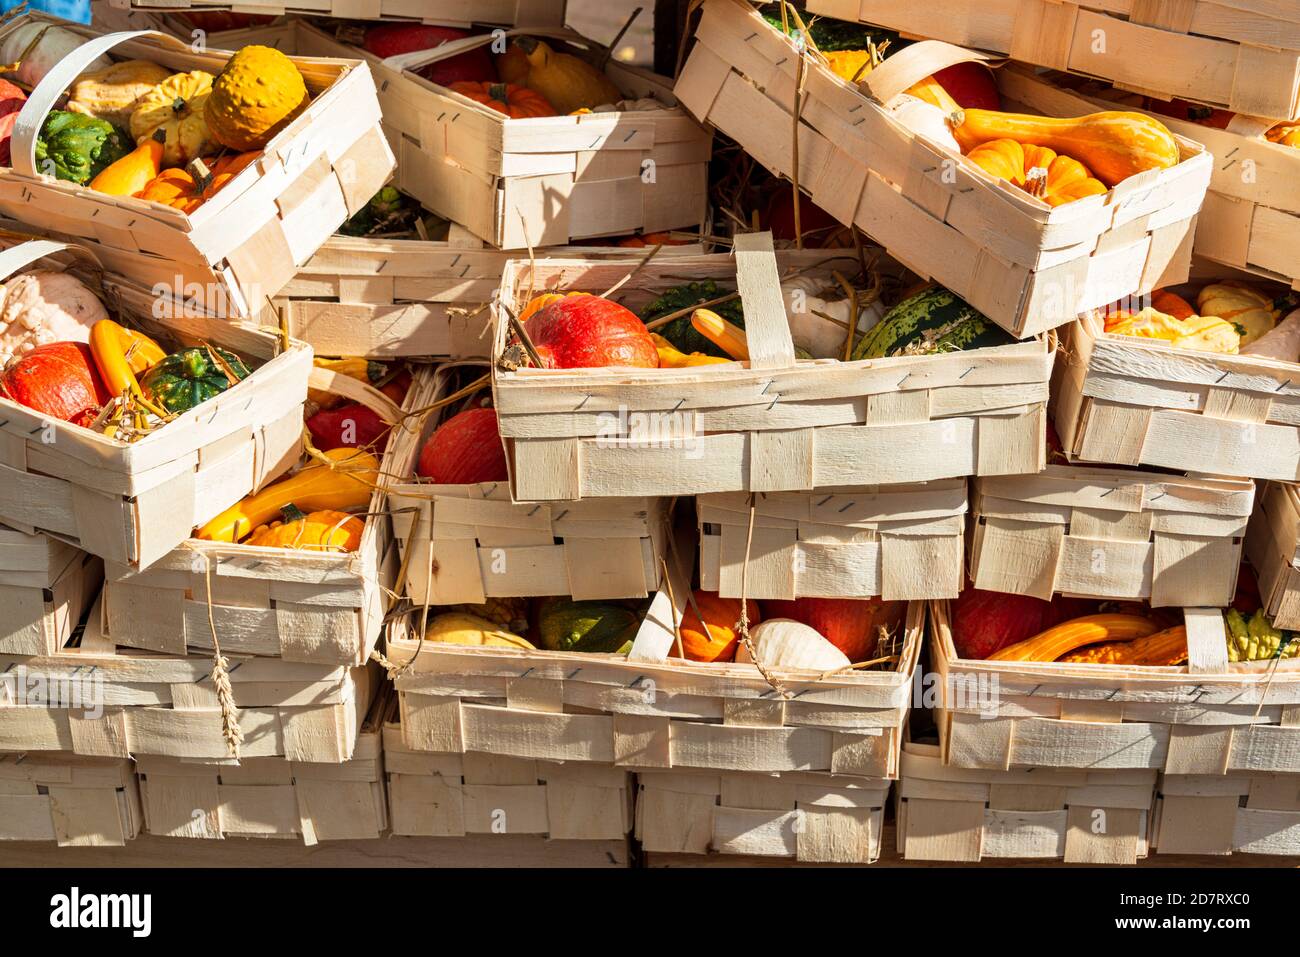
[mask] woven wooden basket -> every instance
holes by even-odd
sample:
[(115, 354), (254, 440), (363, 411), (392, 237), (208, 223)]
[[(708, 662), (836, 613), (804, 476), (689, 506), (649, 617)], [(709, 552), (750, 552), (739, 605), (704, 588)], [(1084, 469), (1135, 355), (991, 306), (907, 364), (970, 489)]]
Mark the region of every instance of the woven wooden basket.
[[(215, 542), (191, 538), (147, 568), (139, 570), (109, 562), (104, 590), (105, 631), (116, 645), (177, 655), (213, 649), (214, 629), (223, 652), (321, 664), (364, 664), (379, 641), (400, 562), (384, 493), (376, 486), (362, 520), (365, 525), (356, 551), (345, 553)], [(330, 369), (312, 368), (309, 386), (366, 404), (388, 423), (398, 424), (402, 413), (386, 396)]]
[(1154, 3), (1143, 0), (824, 0), (808, 0), (808, 12), (887, 27), (910, 36), (929, 37), (1010, 56), (1018, 61), (1110, 80), (1119, 87), (1166, 100), (1177, 97), (1258, 116), (1285, 118), (1300, 116), (1300, 11), (1294, 5), (1266, 0), (1184, 0)]
[[(854, 485), (911, 483), (976, 474), (1020, 474), (1043, 469), (1047, 382), (1056, 349), (1047, 338), (969, 351), (843, 362), (834, 359), (796, 360), (781, 280), (794, 275), (831, 279), (836, 267), (830, 251), (792, 256), (773, 252), (770, 233), (737, 235), (734, 255), (629, 263), (512, 260), (503, 276), (500, 301), (518, 314), (530, 295), (557, 287), (600, 293), (634, 272), (618, 295), (633, 312), (686, 280), (712, 280), (742, 293), (750, 361), (680, 369), (504, 369), (499, 361), (493, 366), (493, 390), (517, 501), (571, 501), (592, 497), (784, 491)], [(499, 304), (494, 354), (499, 360), (507, 348), (510, 324)]]
[[(145, 755), (212, 761), (233, 756), (223, 725), (223, 710), (213, 678), (212, 656), (180, 656), (118, 648), (102, 635), (100, 605), (92, 608), (79, 643), (68, 645), (54, 655), (32, 657), (0, 654), (0, 695), (25, 707), (0, 707), (0, 751), (62, 751), (87, 756), (127, 758)], [(381, 679), (375, 668), (297, 663), (265, 658), (226, 656), (234, 707), (230, 712), (243, 735), (240, 757), (280, 757), (314, 763), (340, 763), (352, 757), (359, 729)]]
[[(1182, 160), (1173, 168), (1133, 175), (1106, 193), (1051, 208), (897, 122), (887, 107), (899, 94), (939, 69), (961, 62), (986, 60), (987, 56), (937, 41), (919, 42), (891, 56), (852, 86), (769, 24), (743, 0), (704, 0), (693, 46), (674, 90), (690, 113), (732, 137), (763, 166), (788, 178), (797, 173), (799, 188), (841, 223), (855, 225), (919, 275), (936, 280), (1020, 338), (1072, 321), (1080, 312), (1186, 279), (1195, 220), (1211, 176), (1211, 155), (1196, 142), (1179, 138)], [(1072, 98), (1023, 69), (998, 69), (997, 78), (1006, 109), (1055, 116), (1070, 114)]]
[(931, 658), (943, 680), (944, 702), (938, 718), (945, 762), (958, 767), (1003, 770), (1016, 768), (1155, 769), (1170, 774), (1222, 775), (1231, 772), (1295, 773), (1300, 770), (1300, 662), (1294, 659), (1228, 663), (1222, 612), (1217, 608), (1184, 608), (1190, 664), (1181, 666), (1100, 665), (959, 659), (953, 642), (946, 603), (931, 603)]
[(0, 754), (0, 847), (4, 841), (53, 842), (60, 846), (121, 846), (138, 835), (142, 826), (142, 812), (136, 778), (131, 761), (119, 758), (91, 758), (56, 752), (44, 754)]
[(32, 535), (0, 526), (0, 623), (0, 653), (19, 655), (49, 655), (65, 645), (98, 591), (103, 578), (103, 561), (43, 534)]
[[(284, 24), (216, 34), (210, 41), (233, 46), (257, 42), (305, 57), (361, 59), (374, 72), (385, 129), (398, 160), (395, 186), (494, 247), (519, 250), (568, 245), (589, 238), (695, 227), (706, 220), (707, 170), (713, 138), (678, 106), (668, 79), (604, 56), (602, 48), (572, 31), (531, 26), (449, 42), (437, 48), (382, 60), (304, 20), (292, 20)], [(538, 118), (513, 119), (418, 75), (417, 68), (518, 34), (540, 37), (602, 62), (606, 74), (621, 91), (635, 98), (653, 96), (669, 108)]]
[(1220, 354), (1177, 348), (1161, 341), (1106, 333), (1101, 315), (1088, 313), (1070, 327), (1062, 338), (1062, 358), (1056, 369), (1054, 421), (1066, 452), (1081, 461), (1132, 466), (1149, 466), (1203, 474), (1300, 481), (1300, 364), (1257, 356)]
[[(311, 350), (248, 325), (226, 321), (151, 295), (146, 289), (92, 271), (83, 277), (120, 319), (159, 340), (193, 346), (209, 341), (259, 365), (248, 378), (131, 444), (63, 421), (55, 421), (2, 397), (0, 405), (0, 522), (27, 532), (42, 531), (110, 561), (134, 567), (149, 565), (184, 541), (193, 530), (285, 470), (300, 453), (303, 405), (311, 363)], [(95, 259), (85, 246), (38, 240), (10, 246), (0, 256), (0, 274), (6, 277), (29, 264), (60, 254), (53, 262), (66, 268), (69, 252)]]
[(1156, 606), (1223, 607), (1233, 600), (1247, 522), (1254, 502), (1254, 483), (1249, 480), (1199, 479), (1127, 470), (1051, 465), (1038, 476), (978, 478), (974, 481), (969, 563), (974, 587), (1050, 599), (1054, 593), (1105, 599), (1146, 599)]
[[(891, 636), (898, 653), (890, 670), (849, 670), (825, 674), (802, 671), (773, 671), (770, 683), (753, 664), (694, 662), (669, 656), (689, 590), (687, 570), (668, 563), (670, 587), (662, 586), (651, 602), (629, 656), (440, 644), (401, 635), (390, 640), (387, 655), (396, 663), (414, 662), (396, 678), (404, 739), (411, 749), (455, 754), (474, 751), (528, 759), (595, 762), (630, 769), (705, 769), (715, 771), (822, 771), (865, 778), (896, 778), (901, 733), (912, 697), (912, 675), (923, 639), (924, 604), (910, 603), (902, 635)], [(678, 555), (692, 554), (684, 543), (678, 546)]]
[[(513, 504), (507, 482), (442, 486), (414, 479), (421, 449), (442, 419), (443, 409), (409, 422), (395, 437), (389, 457), (389, 503), (397, 539), (405, 563), (405, 594), (417, 604), (479, 604), (491, 597), (521, 597), (566, 594), (580, 600), (645, 597), (657, 590), (668, 532), (669, 502), (645, 497), (531, 505)], [(418, 372), (406, 404), (408, 412), (428, 408), (446, 393), (446, 376), (430, 367)]]
[(361, 728), (350, 758), (340, 763), (311, 763), (278, 756), (247, 758), (235, 763), (228, 761), (203, 762), (173, 757), (140, 755), (136, 762), (144, 814), (144, 831), (155, 836), (196, 839), (271, 838), (299, 840), (309, 846), (322, 841), (376, 839), (387, 830), (387, 810), (378, 709), (388, 697), (380, 693)]
[(896, 832), (899, 857), (912, 861), (975, 862), (992, 859), (1060, 860), (1068, 864), (1132, 864), (1149, 854), (1148, 835), (1157, 774), (1154, 770), (1107, 770), (1030, 767), (1002, 770), (961, 768), (944, 765), (938, 745), (904, 742), (896, 805)]
[(773, 774), (641, 770), (637, 774), (636, 835), (646, 853), (710, 854), (738, 861), (748, 857), (783, 859), (807, 863), (860, 864), (874, 863), (880, 855), (884, 812), (890, 787), (890, 780), (807, 772)]
[(1159, 783), (1151, 841), (1157, 853), (1210, 855), (1251, 854), (1300, 857), (1300, 776), (1293, 774), (1232, 774), (1221, 776), (1161, 774)]
[[(398, 357), (488, 358), (492, 343), (490, 313), (485, 307), (499, 287), (502, 271), (511, 254), (485, 246), (453, 223), (456, 241), (388, 240), (339, 236), (331, 237), (280, 292), (259, 318), (264, 325), (287, 328), (290, 337), (310, 344), (317, 355), (386, 359)], [(627, 258), (628, 249), (594, 246), (538, 250), (539, 257)], [(703, 253), (701, 244), (663, 247), (657, 255), (667, 257)]]
[(384, 747), (392, 830), (395, 835), (461, 838), (488, 834), (499, 840), (542, 835), (549, 841), (610, 842), (624, 846), (632, 826), (632, 775), (622, 768), (590, 763), (560, 763), (477, 752), (431, 753), (412, 749), (404, 743), (401, 725), (395, 714), (384, 727)]
[(697, 519), (700, 529), (701, 589), (738, 599), (743, 587), (752, 599), (791, 599), (804, 596), (862, 598), (881, 596), (886, 601), (955, 598), (964, 584), (963, 535), (967, 505), (966, 479), (947, 479), (923, 484), (821, 489), (815, 492), (761, 493), (754, 496), (752, 533), (750, 496), (740, 493), (701, 495), (697, 501)]
[(1218, 159), (1197, 222), (1193, 251), (1197, 256), (1300, 288), (1300, 150), (1267, 140), (1264, 134), (1275, 125), (1275, 120), (1235, 114), (1224, 129), (1141, 110), (1141, 102), (1130, 102), (1138, 98), (1074, 77), (1053, 73), (1052, 82), (1079, 90), (1081, 112), (1098, 109), (1140, 110), (1158, 119), (1176, 134), (1200, 142)]
[(153, 60), (179, 71), (220, 72), (231, 53), (220, 49), (197, 52), (191, 44), (153, 30), (99, 35), (92, 29), (30, 13), (0, 28), (0, 40), (27, 22), (58, 24), (88, 41), (58, 63), (31, 94), (15, 122), (12, 145), (13, 168), (0, 169), (0, 213), (49, 233), (81, 239), (99, 253), (106, 267), (162, 294), (199, 305), (216, 314), (251, 317), (292, 278), (296, 271), (347, 218), (361, 209), (390, 176), (395, 161), (381, 130), (379, 106), (368, 66), (354, 58), (340, 60), (294, 58), (313, 98), (307, 108), (270, 141), (261, 156), (191, 215), (155, 202), (106, 194), (40, 173), (35, 166), (35, 142), (44, 119), (62, 92), (97, 56), (111, 49), (121, 56)]

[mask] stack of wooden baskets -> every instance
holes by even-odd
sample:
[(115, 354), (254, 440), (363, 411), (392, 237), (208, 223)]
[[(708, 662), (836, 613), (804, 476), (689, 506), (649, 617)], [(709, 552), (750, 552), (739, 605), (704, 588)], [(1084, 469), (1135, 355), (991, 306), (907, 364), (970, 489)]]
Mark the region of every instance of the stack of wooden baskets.
[[(1300, 19), (1267, 2), (1208, 3), (808, 0), (806, 7), (713, 0), (693, 4), (675, 81), (632, 67), (565, 27), (561, 1), (316, 0), (299, 16), (279, 4), (112, 0), (112, 17), (147, 34), (64, 27), (74, 50), (37, 83), (14, 128), (14, 168), (0, 171), (0, 213), (17, 221), (0, 246), (0, 281), (36, 266), (80, 276), (122, 323), (170, 346), (233, 352), (254, 370), (215, 397), (165, 421), (56, 422), (0, 394), (0, 840), (120, 845), (134, 838), (434, 839), (465, 864), (541, 852), (553, 864), (1046, 860), (1129, 865), (1154, 853), (1300, 855), (1300, 652), (1300, 493), (1300, 357), (1202, 352), (1117, 331), (1115, 314), (1161, 290), (1249, 289), (1256, 312), (1236, 324), (1274, 323), (1300, 272), (1296, 159), (1274, 131), (1300, 117)], [(108, 54), (215, 72), (247, 44), (281, 50), (302, 74), (311, 98), (215, 200), (188, 212), (43, 176), (33, 139), (66, 86)], [(1169, 121), (1169, 160), (1055, 206), (975, 165), (935, 130), (914, 129), (901, 116), (936, 72), (989, 67), (1005, 108), (1048, 119), (1123, 107)], [(969, 640), (979, 601), (1059, 636), (1064, 609), (1157, 622), (1186, 637), (1172, 663), (1007, 653)], [(510, 116), (451, 86), (449, 62), (490, 62), (502, 81), (538, 48), (586, 60), (624, 100), (555, 116)], [(647, 323), (656, 354), (637, 364), (561, 363), (530, 321), (602, 300)], [(918, 40), (845, 71), (808, 39), (810, 12)], [(761, 168), (781, 178), (798, 239), (781, 240), (779, 215), (723, 212)], [(337, 513), (316, 551), (287, 534), (250, 544), (254, 526), (303, 521), (296, 511)], [(812, 208), (848, 230), (843, 246), (806, 249), (798, 225)], [(735, 142), (727, 189), (708, 183), (715, 129)], [(48, 35), (54, 22), (30, 15), (0, 23), (0, 55), (7, 38)], [(668, 339), (670, 329), (726, 354), (705, 357)], [(1236, 643), (1226, 622), (1240, 611), (1256, 631)], [(458, 481), (487, 461), (492, 479)], [(1207, 129), (1210, 109), (1236, 115)]]

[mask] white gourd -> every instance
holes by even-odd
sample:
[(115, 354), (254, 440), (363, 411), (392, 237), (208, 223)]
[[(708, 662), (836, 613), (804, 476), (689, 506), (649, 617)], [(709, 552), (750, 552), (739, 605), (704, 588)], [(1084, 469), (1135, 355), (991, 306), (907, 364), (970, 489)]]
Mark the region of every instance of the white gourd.
[(1300, 361), (1300, 308), (1289, 313), (1282, 322), (1256, 340), (1240, 350), (1240, 355), (1252, 355), (1292, 362)]
[[(832, 671), (852, 664), (847, 656), (812, 627), (790, 619), (775, 618), (763, 621), (750, 634), (758, 658), (765, 667), (774, 668)], [(748, 662), (752, 660), (742, 642), (737, 651), (736, 662)]]
[(109, 316), (95, 293), (70, 273), (47, 270), (37, 270), (15, 277), (0, 287), (0, 369), (12, 360), (43, 344), (59, 341), (88, 342), (90, 327), (96, 322)]
[(915, 133), (922, 135), (959, 154), (961, 150), (949, 127), (948, 118), (940, 108), (908, 94), (900, 94), (890, 106), (890, 112), (896, 120)]
[[(57, 63), (86, 42), (84, 38), (62, 27), (36, 22), (20, 25), (0, 41), (0, 62), (7, 65), (19, 62), (18, 69), (11, 74), (26, 85), (34, 87)], [(102, 70), (112, 65), (112, 61), (102, 54), (86, 66), (86, 72)]]
[[(804, 348), (815, 358), (842, 358), (846, 329), (815, 314), (819, 312), (848, 324), (850, 305), (848, 298), (825, 299), (816, 294), (827, 292), (831, 289), (825, 281), (806, 276), (798, 276), (782, 283), (783, 296), (789, 307), (791, 331), (795, 344)], [(867, 307), (859, 309), (858, 324), (855, 341), (876, 324), (884, 314), (883, 304), (878, 300)]]

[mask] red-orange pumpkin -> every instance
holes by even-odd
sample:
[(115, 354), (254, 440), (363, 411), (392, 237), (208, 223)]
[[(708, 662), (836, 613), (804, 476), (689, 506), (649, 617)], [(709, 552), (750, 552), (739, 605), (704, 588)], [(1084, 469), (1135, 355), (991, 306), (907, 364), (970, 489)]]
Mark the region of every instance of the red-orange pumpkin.
[(552, 117), (558, 115), (553, 107), (541, 94), (520, 85), (495, 82), (462, 81), (451, 84), (450, 89), (512, 118)]
[(508, 474), (504, 450), (498, 432), (496, 411), (491, 408), (473, 408), (460, 413), (440, 425), (422, 448), (417, 467), (417, 474), (439, 484), (455, 485), (506, 481)]
[[(704, 619), (702, 624), (691, 603), (687, 603), (680, 627), (682, 649), (681, 656), (689, 660), (705, 662), (734, 660), (739, 640), (736, 624), (740, 619), (741, 605), (739, 599), (721, 598), (715, 593), (696, 590), (694, 594), (695, 603)], [(749, 626), (751, 630), (761, 622), (758, 604), (751, 600), (747, 604), (749, 611)], [(675, 657), (679, 655), (675, 642), (670, 654)]]
[(103, 406), (111, 398), (97, 372), (89, 346), (84, 343), (63, 341), (44, 344), (21, 356), (0, 374), (0, 394), (23, 406), (53, 418), (84, 426), (92, 424)]
[(654, 342), (641, 319), (620, 304), (594, 295), (559, 297), (549, 302), (527, 320), (525, 326), (543, 364), (546, 368), (582, 368), (617, 367), (659, 368), (659, 356)]

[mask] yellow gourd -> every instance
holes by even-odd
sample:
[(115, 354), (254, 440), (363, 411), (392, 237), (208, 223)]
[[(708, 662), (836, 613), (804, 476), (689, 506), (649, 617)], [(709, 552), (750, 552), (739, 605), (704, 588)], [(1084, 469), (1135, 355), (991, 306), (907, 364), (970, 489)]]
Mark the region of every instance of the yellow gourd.
[(726, 358), (711, 356), (698, 352), (689, 354), (683, 353), (667, 339), (655, 333), (651, 333), (651, 338), (654, 342), (658, 353), (660, 368), (681, 368), (730, 362)]
[(1171, 666), (1183, 663), (1188, 657), (1188, 650), (1185, 626), (1178, 626), (1130, 641), (1109, 642), (1084, 648), (1056, 659), (1061, 662), (1100, 664), (1124, 664), (1158, 666)]
[(1197, 296), (1197, 305), (1201, 315), (1216, 316), (1241, 328), (1241, 346), (1247, 346), (1274, 328), (1282, 312), (1275, 307), (1274, 300), (1250, 285), (1236, 280), (1225, 280), (1204, 287)]
[(159, 129), (154, 135), (145, 139), (130, 153), (108, 166), (92, 179), (88, 185), (94, 190), (115, 196), (133, 196), (146, 188), (160, 173), (165, 154), (164, 133)]
[(749, 359), (749, 355), (746, 335), (744, 331), (709, 309), (699, 308), (692, 313), (691, 320), (692, 327), (698, 332), (729, 355), (732, 359), (744, 361)]
[(199, 529), (195, 537), (203, 540), (237, 542), (259, 527), (270, 523), (290, 505), (309, 510), (338, 510), (362, 508), (368, 503), (378, 479), (379, 461), (374, 455), (352, 448), (341, 448), (322, 453), (333, 465), (314, 464), (270, 485), (226, 510)]
[(199, 70), (172, 75), (142, 95), (130, 117), (130, 133), (137, 143), (143, 143), (160, 130), (165, 133), (166, 141), (163, 163), (166, 167), (182, 166), (214, 149), (205, 118), (205, 105), (211, 93), (213, 80), (211, 74)]
[(515, 634), (501, 630), (493, 622), (475, 615), (458, 612), (449, 612), (438, 615), (429, 622), (425, 632), (425, 640), (431, 642), (487, 647), (510, 647), (527, 650), (536, 648), (531, 643)]
[(126, 60), (94, 72), (82, 74), (69, 89), (69, 98), (66, 108), (70, 111), (103, 119), (123, 128), (129, 127), (132, 114), (139, 100), (153, 88), (171, 76), (172, 71), (153, 62), (141, 60)]
[(1098, 614), (1070, 620), (1023, 641), (1013, 644), (989, 656), (988, 660), (1015, 661), (1055, 661), (1078, 648), (1105, 641), (1127, 641), (1148, 636), (1157, 631), (1157, 626), (1146, 617), (1124, 614)]
[(854, 82), (867, 75), (875, 65), (870, 50), (842, 50), (822, 53), (833, 73), (848, 81)]
[(284, 510), (285, 520), (263, 525), (254, 530), (244, 544), (252, 546), (327, 552), (355, 552), (360, 546), (364, 525), (360, 519), (338, 510), (320, 510), (304, 515), (294, 506)]
[(309, 96), (303, 77), (292, 61), (278, 50), (260, 45), (251, 45), (242, 48), (232, 56), (214, 82), (206, 106), (206, 121), (213, 139), (222, 146), (241, 151), (260, 150), (307, 106)]
[(980, 144), (969, 151), (967, 158), (992, 175), (1005, 179), (1054, 207), (1092, 195), (1104, 194), (1107, 190), (1103, 183), (1091, 176), (1087, 168), (1076, 160), (1044, 147), (1025, 146), (1011, 139), (999, 139)]
[(1148, 307), (1136, 313), (1108, 323), (1106, 330), (1109, 334), (1164, 340), (1179, 348), (1226, 354), (1238, 354), (1242, 340), (1233, 324), (1213, 316), (1195, 316), (1179, 319)]
[(1055, 118), (977, 109), (959, 110), (950, 117), (951, 131), (965, 153), (990, 140), (1010, 139), (1023, 144), (1045, 147), (1080, 161), (1106, 186), (1112, 187), (1133, 175), (1152, 169), (1164, 169), (1176, 165), (1180, 159), (1178, 144), (1165, 126), (1150, 116), (1135, 112), (1107, 111), (1071, 118)]
[(623, 94), (600, 70), (579, 57), (553, 50), (546, 42), (529, 37), (518, 37), (515, 42), (527, 57), (529, 69), (521, 84), (545, 97), (558, 114), (568, 114), (580, 109), (619, 102)]

